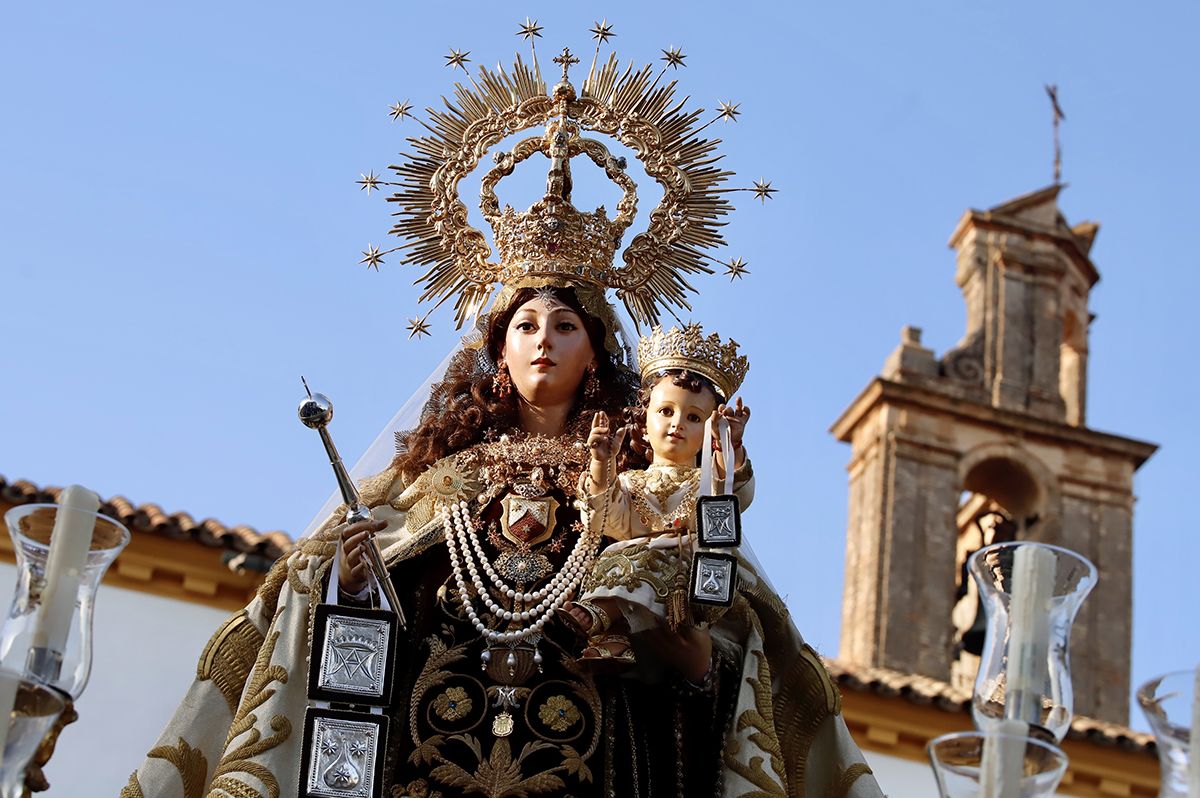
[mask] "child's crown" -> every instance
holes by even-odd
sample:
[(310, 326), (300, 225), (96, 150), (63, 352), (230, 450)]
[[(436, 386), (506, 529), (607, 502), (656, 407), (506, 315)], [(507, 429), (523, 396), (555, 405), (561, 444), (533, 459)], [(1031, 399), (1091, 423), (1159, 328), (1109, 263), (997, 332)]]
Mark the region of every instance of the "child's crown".
[(676, 327), (664, 332), (660, 326), (655, 326), (650, 334), (641, 338), (638, 344), (638, 361), (642, 377), (670, 369), (685, 369), (709, 380), (725, 400), (731, 399), (741, 385), (749, 369), (748, 358), (738, 354), (738, 343), (731, 339), (725, 344), (715, 332), (704, 338), (701, 325), (692, 323), (680, 329)]

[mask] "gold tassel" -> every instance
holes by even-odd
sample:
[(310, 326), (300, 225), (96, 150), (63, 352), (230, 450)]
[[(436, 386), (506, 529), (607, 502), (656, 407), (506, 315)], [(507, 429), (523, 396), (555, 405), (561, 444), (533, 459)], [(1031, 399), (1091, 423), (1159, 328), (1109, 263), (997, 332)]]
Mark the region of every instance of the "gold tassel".
[(677, 631), (682, 627), (690, 625), (689, 612), (689, 604), (686, 586), (686, 581), (677, 579), (668, 596), (666, 611), (666, 617), (669, 628), (673, 631)]
[(689, 564), (683, 547), (683, 533), (677, 536), (678, 569), (672, 581), (672, 585), (666, 601), (666, 618), (669, 629), (674, 632), (685, 626), (691, 625), (689, 596), (688, 591), (688, 574)]

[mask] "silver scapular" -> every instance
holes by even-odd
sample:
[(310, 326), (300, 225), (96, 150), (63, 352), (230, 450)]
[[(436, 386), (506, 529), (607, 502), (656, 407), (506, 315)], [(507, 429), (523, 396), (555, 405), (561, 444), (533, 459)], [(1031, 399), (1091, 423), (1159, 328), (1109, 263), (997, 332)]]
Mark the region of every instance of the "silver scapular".
[(733, 491), (733, 476), (731, 435), (727, 419), (719, 416), (717, 425), (722, 451), (726, 453), (723, 493), (713, 495), (712, 418), (707, 421), (705, 427), (705, 444), (701, 459), (700, 494), (696, 508), (696, 548), (693, 554), (690, 581), (690, 601), (701, 604), (726, 607), (732, 606), (737, 584), (738, 561), (736, 553), (721, 550), (736, 549), (741, 543), (740, 503)]

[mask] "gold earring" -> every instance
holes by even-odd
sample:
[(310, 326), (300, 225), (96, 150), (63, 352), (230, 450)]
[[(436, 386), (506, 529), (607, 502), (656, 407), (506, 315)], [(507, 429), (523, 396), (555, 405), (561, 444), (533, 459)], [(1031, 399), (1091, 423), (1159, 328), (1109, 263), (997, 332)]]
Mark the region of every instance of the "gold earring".
[(585, 400), (590, 402), (599, 398), (601, 387), (597, 375), (598, 366), (596, 361), (592, 361), (587, 368), (587, 376), (584, 389)]
[(493, 379), (492, 389), (495, 396), (500, 399), (507, 399), (511, 394), (513, 388), (511, 378), (505, 363), (501, 362)]

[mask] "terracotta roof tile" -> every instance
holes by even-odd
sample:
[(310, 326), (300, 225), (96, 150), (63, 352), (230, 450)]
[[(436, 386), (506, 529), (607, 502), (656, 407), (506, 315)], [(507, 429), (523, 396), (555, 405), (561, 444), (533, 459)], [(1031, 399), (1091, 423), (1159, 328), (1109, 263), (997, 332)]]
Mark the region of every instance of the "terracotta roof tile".
[[(294, 543), (286, 533), (277, 530), (263, 533), (244, 525), (229, 527), (214, 519), (206, 519), (198, 523), (186, 512), (166, 513), (160, 505), (150, 503), (135, 505), (123, 496), (114, 496), (102, 502), (101, 512), (114, 518), (134, 531), (160, 535), (174, 539), (190, 539), (212, 547), (257, 554), (273, 561), (293, 551)], [(12, 505), (42, 502), (55, 503), (62, 488), (49, 486), (41, 487), (25, 480), (8, 481), (0, 474), (0, 498)]]
[[(858, 666), (832, 659), (825, 659), (826, 667), (842, 689), (902, 698), (914, 704), (935, 706), (945, 711), (970, 714), (972, 697), (971, 692), (958, 689), (947, 683), (927, 677), (881, 668)], [(1155, 752), (1156, 748), (1153, 736), (1116, 723), (1076, 715), (1068, 733), (1068, 739), (1082, 740), (1101, 746), (1112, 746), (1127, 750)]]

